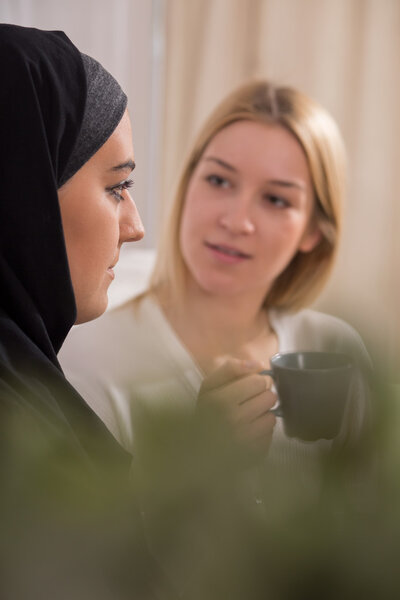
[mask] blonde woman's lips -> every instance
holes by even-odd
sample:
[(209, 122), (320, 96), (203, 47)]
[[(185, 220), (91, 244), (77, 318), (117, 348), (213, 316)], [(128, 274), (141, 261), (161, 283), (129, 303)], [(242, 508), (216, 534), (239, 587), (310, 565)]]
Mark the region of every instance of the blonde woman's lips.
[(216, 244), (208, 242), (205, 242), (205, 245), (210, 251), (215, 258), (228, 264), (236, 264), (251, 258), (250, 255), (237, 248), (223, 244)]

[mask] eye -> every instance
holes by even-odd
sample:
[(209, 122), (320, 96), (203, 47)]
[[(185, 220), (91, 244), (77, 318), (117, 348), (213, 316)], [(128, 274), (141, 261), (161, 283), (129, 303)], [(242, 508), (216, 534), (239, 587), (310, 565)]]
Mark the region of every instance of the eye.
[(226, 178), (219, 176), (221, 175), (219, 175), (213, 174), (209, 175), (205, 178), (208, 183), (214, 187), (221, 188), (225, 188), (229, 187), (230, 183)]
[(124, 200), (123, 191), (128, 189), (132, 187), (134, 185), (134, 181), (130, 179), (128, 179), (113, 186), (107, 187), (106, 190), (109, 193), (119, 202), (123, 200)]
[(285, 198), (272, 194), (266, 194), (264, 197), (267, 202), (278, 208), (286, 208), (290, 206), (290, 202)]

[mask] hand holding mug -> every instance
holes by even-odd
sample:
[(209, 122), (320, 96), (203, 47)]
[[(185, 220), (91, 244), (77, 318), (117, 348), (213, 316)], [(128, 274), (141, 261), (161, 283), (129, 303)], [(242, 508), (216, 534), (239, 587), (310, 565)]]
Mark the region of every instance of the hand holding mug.
[(268, 379), (259, 374), (263, 367), (262, 363), (255, 361), (248, 361), (230, 358), (218, 368), (205, 378), (201, 387), (198, 398), (199, 406), (211, 403), (219, 405), (226, 413), (228, 420), (232, 423), (238, 438), (258, 450), (266, 451), (270, 443), (276, 419), (271, 409), (275, 404), (277, 399), (275, 394), (268, 387)]

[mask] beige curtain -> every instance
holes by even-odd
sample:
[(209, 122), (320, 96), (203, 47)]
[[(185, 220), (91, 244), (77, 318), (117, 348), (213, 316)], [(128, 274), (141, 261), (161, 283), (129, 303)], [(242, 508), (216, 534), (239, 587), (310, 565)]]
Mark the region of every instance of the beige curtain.
[(400, 189), (398, 177), (400, 169), (400, 0), (166, 0), (165, 110), (162, 161), (162, 214), (171, 195), (182, 160), (198, 127), (217, 102), (235, 86), (250, 77), (261, 76), (297, 86), (327, 107), (338, 122), (347, 145), (349, 160), (349, 181), (345, 232), (337, 265), (330, 283), (316, 306), (351, 321), (371, 345), (373, 355), (395, 358), (394, 349), (400, 337)]

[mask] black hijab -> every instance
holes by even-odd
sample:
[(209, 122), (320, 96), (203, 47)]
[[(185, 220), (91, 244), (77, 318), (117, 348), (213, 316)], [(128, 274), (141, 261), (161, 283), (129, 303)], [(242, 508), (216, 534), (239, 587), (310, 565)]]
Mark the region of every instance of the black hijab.
[(89, 95), (87, 69), (96, 63), (91, 59), (85, 63), (83, 56), (64, 33), (0, 24), (0, 316), (0, 419), (10, 412), (29, 414), (42, 428), (70, 438), (78, 447), (87, 446), (87, 430), (101, 431), (106, 444), (118, 447), (107, 430), (65, 378), (57, 359), (57, 353), (76, 318), (76, 307), (69, 271), (57, 193), (58, 187), (80, 167), (98, 149), (86, 150), (82, 159), (76, 149), (85, 124), (85, 110)]

